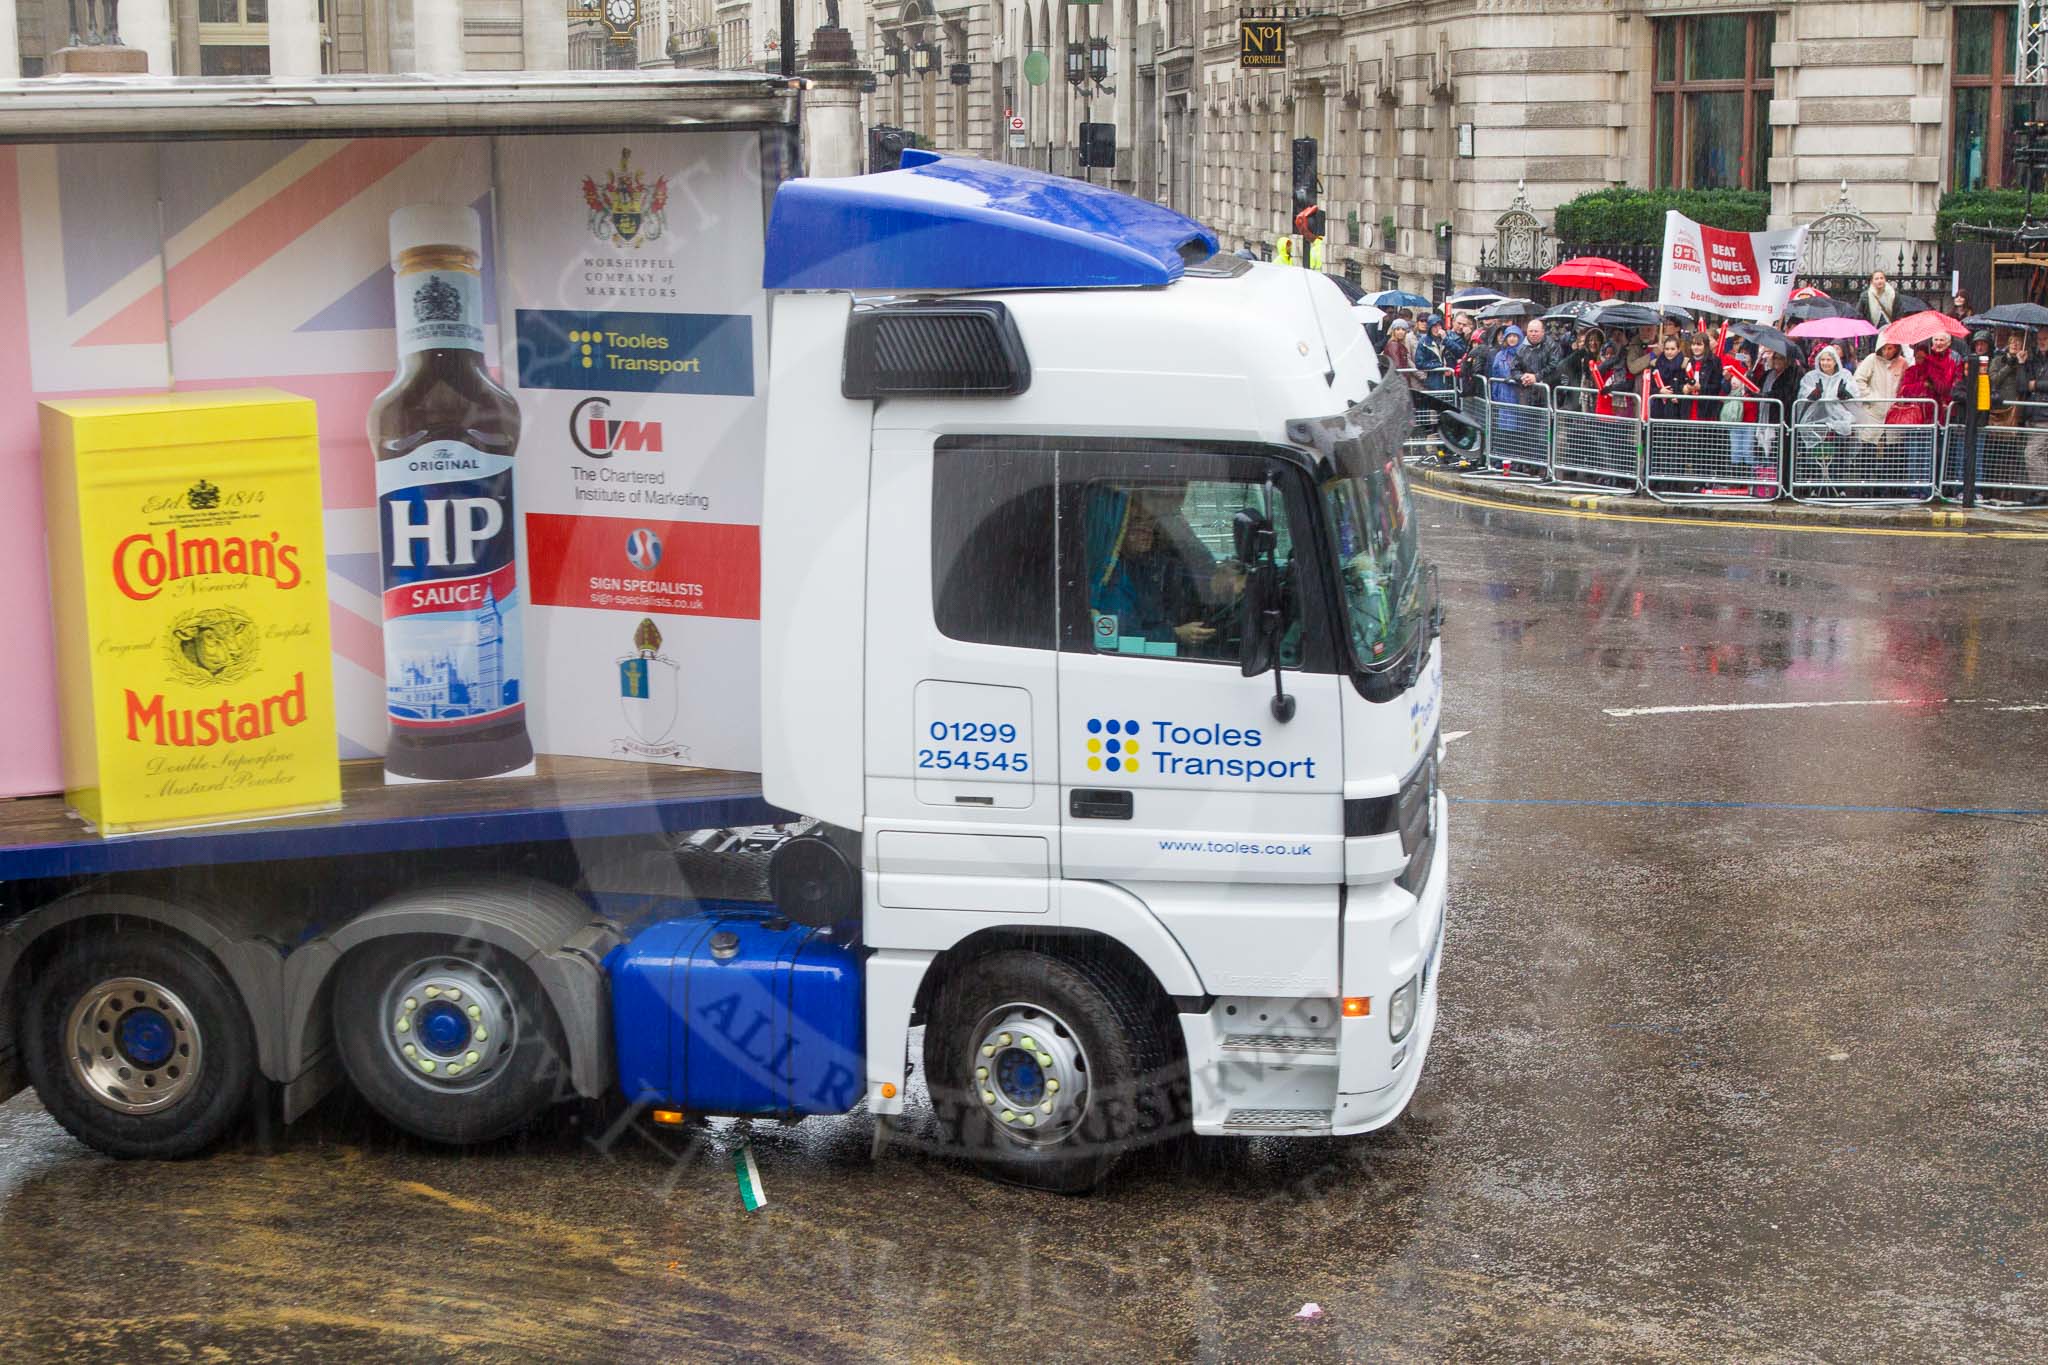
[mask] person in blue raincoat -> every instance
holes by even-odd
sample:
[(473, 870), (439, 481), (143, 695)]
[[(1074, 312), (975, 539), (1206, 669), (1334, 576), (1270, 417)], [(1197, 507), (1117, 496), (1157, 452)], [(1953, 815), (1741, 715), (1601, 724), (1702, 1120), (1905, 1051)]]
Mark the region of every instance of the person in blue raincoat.
[[(1205, 620), (1211, 609), (1204, 596), (1202, 566), (1191, 563), (1178, 538), (1162, 525), (1159, 510), (1140, 492), (1100, 485), (1090, 490), (1085, 511), (1090, 607), (1095, 619), (1097, 647), (1117, 652), (1126, 640), (1141, 639), (1154, 644), (1171, 644), (1182, 654), (1199, 653), (1217, 639), (1218, 630)], [(1212, 559), (1206, 569), (1212, 577), (1217, 571)]]

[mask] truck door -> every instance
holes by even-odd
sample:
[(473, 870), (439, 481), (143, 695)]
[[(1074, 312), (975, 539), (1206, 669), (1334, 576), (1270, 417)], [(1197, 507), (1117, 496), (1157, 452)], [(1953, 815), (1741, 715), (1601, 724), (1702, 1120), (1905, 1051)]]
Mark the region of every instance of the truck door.
[(1051, 451), (989, 448), (972, 440), (882, 429), (876, 433), (869, 537), (867, 803), (879, 915), (869, 919), (880, 940), (899, 947), (948, 946), (982, 914), (1007, 922), (1018, 916), (1053, 915), (1050, 884), (1058, 864), (1057, 772), (1053, 765), (1056, 712), (1054, 469)]
[[(1087, 443), (1064, 447), (1059, 456), (1061, 619), (1059, 744), (1062, 870), (1068, 879), (1118, 882), (1137, 894), (1181, 941), (1212, 990), (1289, 995), (1334, 989), (1338, 885), (1343, 875), (1341, 702), (1311, 524), (1308, 474), (1286, 456), (1146, 443)], [(1232, 518), (1245, 507), (1264, 515), (1274, 529), (1288, 621), (1281, 648), (1282, 684), (1295, 703), (1290, 720), (1275, 719), (1275, 677), (1240, 674), (1242, 567), (1235, 561)], [(1259, 933), (1246, 934), (1246, 915), (1258, 917)]]

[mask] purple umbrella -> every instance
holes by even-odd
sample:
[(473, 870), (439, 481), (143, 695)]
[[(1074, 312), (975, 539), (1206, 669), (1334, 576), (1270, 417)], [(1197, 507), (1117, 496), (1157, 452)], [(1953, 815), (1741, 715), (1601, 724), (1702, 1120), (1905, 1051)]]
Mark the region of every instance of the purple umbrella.
[(1790, 329), (1789, 335), (1796, 338), (1817, 338), (1833, 340), (1871, 336), (1876, 335), (1877, 329), (1867, 321), (1861, 318), (1830, 317), (1813, 319), (1799, 323)]

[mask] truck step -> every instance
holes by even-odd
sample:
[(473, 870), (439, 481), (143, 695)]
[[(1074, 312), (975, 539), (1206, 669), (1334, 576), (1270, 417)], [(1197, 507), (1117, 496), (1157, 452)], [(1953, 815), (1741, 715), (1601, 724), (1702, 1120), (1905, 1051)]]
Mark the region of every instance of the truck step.
[(1332, 1125), (1328, 1111), (1305, 1109), (1232, 1109), (1227, 1115), (1223, 1125), (1226, 1132), (1267, 1134), (1282, 1133), (1305, 1135), (1328, 1134)]
[(1336, 1055), (1338, 1041), (1333, 1038), (1254, 1034), (1242, 1033), (1225, 1035), (1221, 1045), (1225, 1050), (1277, 1053)]

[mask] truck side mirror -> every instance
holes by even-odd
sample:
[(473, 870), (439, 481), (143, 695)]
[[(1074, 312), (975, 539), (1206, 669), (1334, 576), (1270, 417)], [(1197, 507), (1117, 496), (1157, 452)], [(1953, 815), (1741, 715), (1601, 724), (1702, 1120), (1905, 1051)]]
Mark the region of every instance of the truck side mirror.
[(1235, 555), (1239, 562), (1248, 569), (1269, 555), (1276, 546), (1277, 538), (1267, 518), (1258, 509), (1242, 508), (1233, 515), (1232, 530)]
[(1271, 709), (1276, 721), (1284, 723), (1292, 719), (1297, 703), (1284, 689), (1279, 666), (1280, 647), (1285, 629), (1285, 614), (1279, 569), (1274, 559), (1278, 538), (1269, 520), (1258, 509), (1242, 508), (1232, 516), (1233, 547), (1246, 575), (1240, 606), (1240, 660), (1242, 676), (1253, 677), (1270, 670), (1275, 673), (1275, 695)]
[(1278, 637), (1273, 627), (1278, 622), (1276, 573), (1267, 562), (1254, 561), (1247, 566), (1243, 592), (1240, 600), (1241, 676), (1252, 677), (1260, 675), (1274, 667), (1277, 654)]

